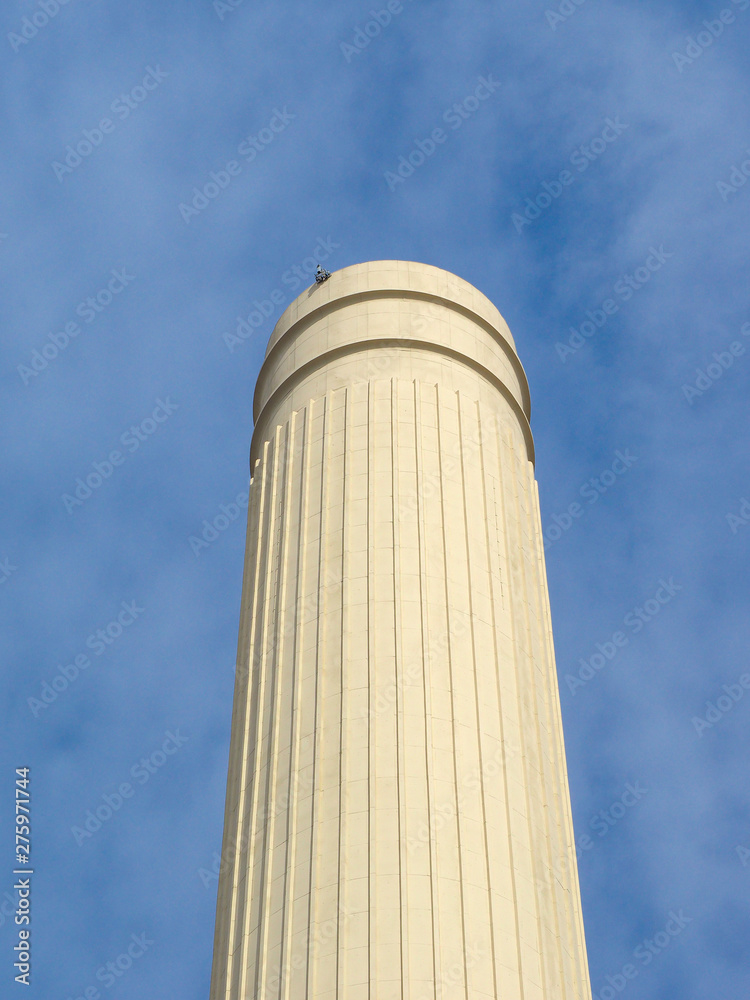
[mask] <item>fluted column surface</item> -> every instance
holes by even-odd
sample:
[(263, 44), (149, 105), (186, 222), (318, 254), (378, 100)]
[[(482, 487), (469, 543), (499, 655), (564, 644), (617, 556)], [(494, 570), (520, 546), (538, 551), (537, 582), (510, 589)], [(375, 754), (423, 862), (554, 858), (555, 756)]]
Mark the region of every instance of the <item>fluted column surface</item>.
[[(538, 504), (520, 381), (503, 394), (480, 367), (462, 362), (460, 342), (435, 379), (435, 352), (416, 345), (410, 324), (407, 350), (392, 351), (378, 331), (367, 349), (337, 355), (323, 373), (305, 357), (272, 376), (255, 436), (223, 852), (218, 904), (211, 1000), (590, 1000)], [(410, 313), (424, 306), (407, 295), (401, 305)], [(515, 362), (507, 366), (504, 386), (515, 378)], [(437, 304), (432, 325), (436, 331), (444, 308)], [(366, 322), (353, 340), (369, 338)]]

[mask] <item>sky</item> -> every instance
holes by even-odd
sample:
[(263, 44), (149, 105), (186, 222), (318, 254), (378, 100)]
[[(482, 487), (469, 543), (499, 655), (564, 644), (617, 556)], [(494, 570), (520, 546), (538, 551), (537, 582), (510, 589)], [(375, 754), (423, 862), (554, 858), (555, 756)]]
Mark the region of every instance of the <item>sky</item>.
[[(197, 1000), (208, 996), (244, 549), (244, 518), (236, 517), (204, 548), (190, 542), (247, 488), (253, 390), (269, 335), (282, 310), (308, 285), (315, 251), (330, 271), (369, 260), (398, 259), (434, 264), (466, 279), (493, 300), (508, 323), (529, 379), (548, 575), (593, 996), (608, 1000), (626, 964), (638, 972), (617, 995), (629, 1000), (740, 1000), (749, 993), (750, 802), (748, 797), (750, 477), (747, 440), (750, 310), (746, 244), (750, 217), (750, 0), (469, 2), (289, 2), (185, 0), (6, 0), (0, 11), (3, 123), (0, 133), (0, 360), (2, 441), (0, 767), (0, 978), (3, 997)], [(14, 782), (19, 767), (31, 768), (32, 986), (15, 985)], [(252, 333), (237, 337), (238, 318), (267, 313)]]

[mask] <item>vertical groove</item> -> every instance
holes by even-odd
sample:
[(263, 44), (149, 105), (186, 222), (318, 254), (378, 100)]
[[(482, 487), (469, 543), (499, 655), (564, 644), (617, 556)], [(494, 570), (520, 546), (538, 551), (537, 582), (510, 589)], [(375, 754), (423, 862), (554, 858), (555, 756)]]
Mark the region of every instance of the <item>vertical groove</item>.
[[(507, 495), (507, 479), (504, 470), (506, 447), (505, 437), (500, 426), (496, 431), (498, 454), (498, 469), (501, 489), (500, 489), (505, 560), (509, 578), (508, 620), (513, 658), (513, 671), (515, 676), (519, 719), (519, 746), (521, 757), (519, 764), (523, 771), (525, 780), (525, 754), (523, 744), (523, 728), (520, 710), (520, 696), (516, 658), (517, 642), (516, 644), (513, 598), (513, 578), (509, 548), (509, 522), (506, 499)], [(506, 788), (508, 788), (508, 832), (511, 851), (514, 911), (516, 931), (517, 958), (519, 974), (520, 1000), (525, 1000), (525, 962), (521, 945), (521, 928), (517, 880), (518, 865), (516, 863), (513, 848), (513, 824), (509, 801), (510, 791), (508, 787), (506, 768)], [(499, 696), (502, 720), (503, 699)]]
[(464, 423), (462, 412), (462, 396), (457, 392), (458, 448), (461, 484), (462, 505), (464, 514), (464, 538), (468, 587), (467, 598), (470, 624), (471, 668), (476, 728), (476, 747), (478, 766), (479, 800), (482, 819), (482, 836), (485, 866), (484, 872), (487, 888), (487, 901), (489, 920), (491, 958), (494, 978), (495, 959), (494, 952), (494, 929), (491, 899), (492, 884), (491, 880), (487, 836), (487, 823), (485, 793), (485, 766), (482, 745), (482, 731), (479, 702), (478, 681), (479, 664), (477, 660), (476, 637), (476, 620), (474, 607), (471, 534), (469, 527), (469, 511), (470, 501), (467, 489), (465, 460)]
[(409, 1000), (408, 971), (407, 957), (409, 952), (408, 925), (405, 916), (409, 889), (405, 884), (405, 845), (403, 803), (405, 789), (402, 780), (404, 775), (403, 716), (403, 693), (401, 689), (403, 678), (402, 647), (401, 641), (402, 629), (400, 599), (400, 519), (397, 515), (397, 502), (400, 486), (398, 455), (398, 403), (397, 380), (390, 378), (390, 434), (391, 456), (392, 563), (393, 594), (394, 652), (395, 729), (396, 737), (395, 758), (397, 763), (396, 774), (396, 787), (399, 873), (398, 878), (399, 889), (400, 963), (401, 993), (404, 1000)]
[[(377, 707), (377, 697), (373, 697), (376, 681), (375, 610), (374, 606), (376, 590), (374, 582), (376, 569), (375, 550), (375, 535), (376, 513), (374, 492), (375, 472), (375, 435), (374, 431), (376, 400), (376, 383), (371, 381), (368, 385), (368, 517), (367, 521), (368, 531), (368, 724), (369, 728), (368, 749), (368, 767), (370, 790), (368, 797), (368, 831), (369, 903), (371, 915), (380, 895), (377, 879), (377, 863), (375, 803), (373, 788), (377, 781), (376, 763), (377, 751), (377, 733), (375, 715)], [(379, 1000), (373, 988), (379, 965), (377, 930), (374, 921), (370, 918), (368, 929), (369, 951), (368, 962), (369, 966), (370, 1000)]]
[(374, 406), (373, 383), (370, 379), (367, 384), (367, 421), (366, 425), (367, 449), (366, 467), (367, 473), (366, 531), (367, 535), (367, 747), (368, 771), (367, 832), (367, 873), (368, 910), (367, 929), (368, 1000), (378, 1000), (373, 988), (374, 979), (373, 958), (374, 931), (372, 918), (373, 906), (373, 822), (372, 815), (374, 807), (373, 796), (374, 757), (373, 734), (373, 668), (374, 648), (373, 607), (374, 590), (372, 582), (374, 573), (373, 504), (373, 432), (372, 427)]
[[(538, 967), (541, 978), (542, 997), (548, 995), (546, 980), (542, 928), (539, 902), (538, 871), (534, 815), (531, 804), (531, 792), (534, 787), (529, 775), (528, 753), (524, 753), (523, 758), (525, 777), (524, 785), (531, 882), (535, 910), (534, 915), (537, 939)], [(515, 538), (515, 548), (518, 566), (514, 573), (515, 583), (511, 605), (514, 609), (514, 617), (519, 616), (519, 631), (524, 634), (528, 644), (528, 622), (526, 616), (526, 602), (524, 598), (524, 585), (522, 535), (518, 497), (518, 489), (513, 492), (513, 502)], [(525, 650), (517, 634), (515, 644), (516, 653), (515, 662), (517, 679), (519, 675), (519, 661), (525, 661), (524, 680), (533, 684), (533, 666), (530, 649)], [(513, 482), (518, 486), (517, 469), (513, 445), (509, 434), (506, 443), (510, 463), (513, 469)], [(519, 706), (524, 724), (527, 720), (528, 713), (524, 706), (523, 698), (519, 696)], [(531, 739), (529, 733), (525, 742), (525, 750), (530, 749)], [(518, 606), (520, 602), (521, 608), (519, 613)], [(522, 687), (519, 683), (519, 694)]]
[(261, 713), (258, 694), (259, 648), (262, 644), (262, 624), (264, 619), (263, 596), (264, 567), (267, 561), (269, 540), (267, 531), (263, 530), (269, 515), (268, 495), (269, 483), (268, 467), (273, 455), (273, 447), (270, 441), (265, 444), (262, 462), (259, 467), (260, 487), (258, 518), (259, 541), (253, 592), (254, 603), (249, 612), (250, 644), (250, 656), (248, 666), (248, 688), (251, 693), (243, 736), (244, 748), (236, 817), (238, 846), (233, 871), (232, 910), (230, 917), (227, 991), (234, 991), (243, 974), (243, 957), (242, 948), (246, 915), (244, 905), (249, 893), (246, 859), (250, 850), (253, 832), (250, 813), (255, 786), (254, 777), (256, 759), (254, 734), (257, 730)]
[[(455, 690), (452, 645), (451, 603), (448, 590), (448, 571), (445, 494), (444, 486), (445, 478), (443, 471), (444, 455), (442, 428), (440, 391), (438, 386), (435, 391), (438, 399), (437, 419), (438, 457), (441, 512), (441, 528), (443, 544), (443, 578), (444, 582), (446, 615), (448, 628), (447, 647), (448, 672), (450, 691), (453, 764), (453, 800), (455, 804), (456, 832), (458, 847), (457, 865), (459, 873), (459, 884), (461, 943), (465, 964), (467, 948), (466, 943), (466, 924), (464, 894), (463, 890), (462, 851), (456, 744), (456, 714), (454, 696)], [(464, 996), (468, 999), (468, 985), (464, 974), (463, 979)]]
[(252, 734), (258, 732), (262, 717), (262, 690), (257, 678), (261, 671), (263, 630), (266, 608), (263, 598), (263, 584), (265, 565), (268, 560), (269, 535), (267, 522), (269, 518), (269, 460), (275, 454), (270, 440), (264, 446), (261, 474), (258, 520), (259, 534), (258, 556), (253, 590), (254, 606), (250, 616), (250, 660), (248, 670), (248, 686), (252, 685), (252, 695), (243, 738), (243, 767), (238, 798), (237, 819), (239, 837), (238, 850), (233, 871), (234, 881), (230, 919), (227, 991), (235, 992), (235, 984), (243, 981), (245, 977), (244, 961), (245, 957), (244, 946), (247, 911), (240, 913), (240, 907), (250, 895), (253, 868), (247, 861), (254, 856), (253, 810), (257, 787), (255, 771), (257, 739), (251, 739)]
[(280, 557), (284, 513), (280, 498), (283, 494), (286, 468), (280, 474), (279, 465), (286, 448), (282, 448), (282, 435), (285, 442), (288, 435), (288, 429), (280, 426), (276, 428), (271, 510), (273, 529), (272, 557), (268, 575), (268, 589), (273, 595), (273, 601), (267, 601), (272, 608), (272, 622), (264, 634), (271, 639), (263, 652), (267, 675), (268, 705), (261, 743), (267, 742), (268, 749), (261, 757), (261, 766), (264, 770), (264, 784), (262, 816), (262, 838), (261, 859), (257, 897), (266, 903), (260, 909), (257, 933), (255, 939), (255, 992), (263, 994), (265, 990), (264, 979), (266, 975), (268, 952), (266, 937), (269, 918), (271, 881), (268, 875), (274, 860), (274, 847), (270, 834), (273, 827), (273, 817), (269, 823), (274, 774), (278, 756), (274, 752), (274, 738), (279, 726), (278, 714), (275, 710), (279, 677), (277, 644), (275, 639), (278, 635), (280, 579), (283, 569)]
[(362, 897), (370, 870), (365, 852), (368, 842), (366, 825), (369, 788), (367, 697), (367, 601), (363, 589), (367, 581), (367, 537), (366, 518), (367, 490), (366, 486), (367, 450), (361, 446), (361, 430), (367, 421), (365, 386), (359, 385), (347, 390), (348, 401), (345, 417), (344, 482), (344, 512), (342, 541), (344, 594), (341, 645), (343, 670), (342, 723), (340, 747), (341, 759), (341, 863), (339, 869), (339, 994), (344, 997), (355, 993), (360, 999), (368, 978), (363, 959), (368, 952), (367, 927), (362, 925), (368, 910), (367, 900)]
[(341, 968), (341, 931), (343, 910), (341, 897), (344, 869), (342, 861), (343, 855), (343, 835), (345, 819), (343, 800), (346, 749), (344, 739), (344, 709), (345, 675), (344, 642), (345, 636), (344, 619), (345, 574), (345, 556), (347, 539), (346, 526), (347, 499), (346, 492), (347, 464), (347, 416), (349, 408), (349, 389), (343, 388), (343, 397), (342, 443), (341, 514), (341, 601), (339, 637), (340, 678), (339, 683), (340, 692), (339, 707), (339, 777), (338, 800), (338, 872), (336, 904), (336, 996), (340, 994)]
[(327, 457), (326, 440), (326, 431), (328, 416), (328, 397), (321, 399), (321, 440), (319, 522), (317, 604), (318, 613), (315, 626), (315, 657), (313, 710), (314, 714), (310, 841), (310, 858), (308, 884), (307, 929), (306, 996), (310, 996), (311, 982), (314, 991), (314, 963), (312, 969), (310, 960), (313, 953), (313, 883), (317, 842), (317, 779), (319, 755), (320, 725), (320, 701), (319, 697), (320, 677), (320, 639), (321, 601), (323, 529), (323, 517), (325, 489), (325, 478), (322, 471)]
[(433, 827), (433, 785), (432, 752), (433, 748), (431, 691), (428, 671), (431, 660), (427, 653), (430, 648), (429, 607), (429, 591), (425, 586), (428, 570), (426, 554), (426, 537), (427, 529), (424, 493), (422, 406), (421, 384), (415, 379), (413, 385), (415, 421), (414, 425), (416, 508), (416, 523), (419, 553), (419, 576), (420, 632), (423, 657), (421, 676), (422, 680), (422, 692), (425, 722), (425, 757), (427, 829), (431, 832), (428, 837), (431, 920), (431, 943), (433, 980), (438, 981), (439, 908), (436, 893), (436, 860), (434, 839), (431, 834)]
[(285, 962), (289, 974), (284, 976), (283, 1000), (290, 1000), (294, 960), (293, 947), (295, 924), (294, 893), (295, 885), (297, 850), (297, 827), (300, 791), (299, 766), (301, 751), (301, 691), (302, 683), (299, 654), (303, 625), (300, 614), (300, 603), (304, 601), (304, 593), (308, 531), (307, 504), (307, 492), (309, 483), (310, 451), (308, 446), (309, 428), (309, 406), (302, 410), (299, 488), (297, 504), (298, 511), (296, 564), (297, 568), (293, 630), (292, 687), (292, 730), (290, 738), (289, 772), (288, 776), (289, 798), (287, 829), (287, 865), (284, 890), (285, 894), (284, 910), (287, 915), (281, 934), (282, 947), (281, 958), (282, 970)]
[[(476, 623), (472, 598), (472, 564), (470, 552), (470, 537), (467, 529), (466, 540), (469, 580), (469, 596), (472, 626), (472, 649), (474, 694), (477, 728), (477, 747), (479, 767), (480, 798), (482, 814), (482, 830), (485, 871), (487, 887), (487, 904), (489, 916), (489, 937), (493, 987), (498, 992), (497, 963), (495, 948), (495, 920), (493, 900), (493, 890), (494, 884), (488, 836), (487, 806), (485, 784), (486, 767), (482, 745), (483, 730), (479, 681), (480, 673), (477, 658), (477, 644), (475, 634)], [(485, 472), (482, 444), (481, 414), (478, 401), (474, 401), (473, 408), (476, 419), (476, 431), (478, 438), (479, 480), (482, 487), (480, 495), (482, 507), (484, 530), (484, 550), (482, 554), (486, 562), (487, 577), (491, 580), (491, 567), (489, 559), (489, 541), (486, 505)], [(468, 516), (470, 497), (466, 487), (466, 465), (461, 405), (459, 405), (460, 447), (464, 506)]]
[[(316, 434), (316, 424), (323, 424), (325, 415), (325, 400), (307, 399), (306, 456), (304, 467), (304, 499), (302, 512), (304, 541), (302, 575), (304, 596), (300, 608), (300, 665), (299, 682), (300, 698), (298, 708), (302, 737), (299, 742), (299, 756), (305, 760), (301, 772), (307, 779), (305, 788), (298, 782), (295, 798), (298, 818), (295, 836), (294, 886), (300, 888), (293, 896), (295, 923), (290, 933), (296, 947), (293, 982), (304, 986), (300, 995), (307, 996), (309, 983), (310, 882), (312, 870), (312, 844), (314, 822), (317, 704), (317, 661), (320, 597), (321, 489), (317, 482), (317, 475), (322, 467), (321, 455), (324, 445), (322, 434)], [(317, 526), (318, 533), (317, 547), (312, 533)], [(309, 816), (309, 832), (304, 825)]]
[[(542, 748), (541, 720), (539, 709), (539, 688), (537, 676), (538, 666), (532, 634), (530, 611), (532, 588), (527, 577), (527, 558), (519, 559), (522, 585), (524, 622), (528, 652), (528, 682), (532, 691), (534, 708), (533, 719), (536, 746), (539, 768), (539, 784), (544, 788), (545, 779), (544, 756)], [(535, 865), (535, 887), (540, 939), (540, 951), (545, 992), (551, 992), (552, 986), (548, 981), (550, 970), (549, 966), (553, 964), (553, 953), (557, 953), (557, 940), (550, 941), (547, 929), (542, 922), (542, 913), (544, 908), (540, 899), (540, 885), (541, 879), (538, 865)], [(534, 854), (538, 862), (543, 861), (546, 853), (546, 867), (550, 869), (550, 835), (541, 837), (535, 823)], [(520, 502), (517, 495), (516, 502), (516, 514), (519, 526), (519, 535), (523, 538), (523, 520)], [(519, 483), (524, 481), (523, 469), (519, 468), (520, 463), (516, 456), (515, 461), (516, 478)], [(542, 819), (549, 835), (549, 809), (544, 807), (542, 813)], [(524, 490), (527, 501), (524, 511), (527, 529), (530, 525), (528, 515), (528, 492)], [(553, 899), (550, 905), (554, 911)]]
[[(526, 485), (526, 519), (530, 543), (529, 557), (533, 562), (533, 570), (527, 583), (530, 600), (533, 596), (535, 612), (535, 631), (537, 639), (534, 661), (538, 666), (539, 679), (538, 688), (542, 695), (543, 711), (537, 713), (537, 723), (540, 734), (544, 733), (545, 747), (550, 752), (553, 739), (550, 702), (550, 676), (548, 656), (543, 629), (543, 617), (539, 571), (536, 547), (536, 524), (534, 518), (534, 483), (528, 464), (521, 469)], [(550, 948), (554, 948), (559, 979), (561, 1000), (565, 1000), (569, 993), (560, 930), (557, 882), (553, 860), (559, 838), (559, 808), (558, 793), (554, 773), (550, 773), (551, 753), (542, 752), (540, 762), (547, 806), (544, 813), (546, 832), (545, 843), (547, 868), (553, 874), (550, 889), (550, 907), (554, 924), (554, 944), (550, 943)]]
[[(266, 844), (264, 867), (266, 875), (262, 924), (262, 932), (257, 937), (263, 958), (261, 976), (263, 984), (260, 993), (270, 994), (270, 983), (281, 978), (280, 956), (274, 957), (270, 938), (272, 923), (275, 911), (273, 895), (275, 882), (274, 873), (277, 852), (276, 833), (279, 810), (274, 807), (281, 755), (279, 746), (283, 727), (286, 722), (283, 711), (283, 690), (285, 679), (284, 655), (286, 647), (287, 610), (286, 589), (289, 576), (289, 550), (290, 536), (288, 511), (290, 506), (291, 483), (294, 470), (292, 443), (296, 421), (294, 413), (278, 436), (283, 439), (283, 447), (280, 451), (283, 462), (279, 485), (279, 503), (277, 517), (278, 531), (276, 585), (276, 612), (273, 636), (273, 665), (275, 676), (272, 683), (272, 698), (266, 807), (264, 812)], [(280, 964), (277, 974), (274, 969), (276, 960)]]
[[(511, 817), (509, 796), (508, 751), (503, 713), (503, 700), (500, 681), (500, 662), (498, 654), (498, 634), (497, 597), (496, 590), (500, 590), (500, 605), (504, 605), (501, 583), (500, 567), (494, 572), (492, 549), (488, 534), (488, 550), (491, 622), (494, 639), (492, 646), (494, 665), (494, 690), (498, 714), (498, 718), (503, 781), (503, 799), (507, 834), (511, 892), (516, 931), (518, 930), (518, 906), (516, 884), (513, 839), (511, 833)], [(486, 446), (481, 426), (479, 444), (483, 483), (483, 493), (485, 500), (485, 522), (489, 520), (486, 511), (487, 496), (486, 479), (487, 463), (484, 456)], [(498, 521), (497, 479), (493, 476), (492, 487), (497, 554), (498, 560), (500, 555), (500, 535)], [(519, 1000), (523, 1000), (524, 992), (520, 951), (517, 951), (517, 984)], [(497, 475), (501, 474), (501, 458), (498, 448), (498, 434), (495, 438), (497, 465)], [(499, 997), (501, 989), (496, 965), (497, 991)], [(501, 512), (504, 519), (504, 500), (501, 489)], [(503, 542), (506, 543), (506, 535), (503, 531)]]
[[(288, 874), (291, 805), (288, 794), (291, 781), (292, 746), (293, 742), (297, 595), (299, 587), (298, 558), (291, 560), (290, 553), (296, 536), (296, 551), (298, 557), (300, 528), (295, 485), (297, 474), (296, 447), (300, 418), (298, 413), (293, 413), (286, 426), (285, 471), (280, 512), (281, 544), (279, 548), (280, 572), (278, 586), (279, 599), (275, 639), (277, 682), (276, 693), (276, 733), (273, 753), (274, 774), (270, 784), (274, 794), (267, 818), (271, 848), (266, 863), (271, 875), (266, 898), (269, 913), (265, 931), (265, 952), (267, 965), (272, 962), (271, 981), (278, 984), (277, 996), (281, 993), (284, 981), (284, 929), (286, 921), (286, 886)], [(274, 875), (274, 858), (280, 854), (283, 862), (281, 875)], [(278, 803), (284, 801), (284, 789), (287, 790), (287, 810), (280, 808)], [(283, 832), (283, 839), (276, 845), (278, 831)], [(289, 758), (286, 768), (282, 770), (285, 753)], [(291, 656), (286, 652), (291, 646)], [(267, 983), (266, 992), (271, 993)]]
[[(257, 589), (249, 583), (257, 574), (262, 545), (257, 528), (261, 505), (260, 493), (262, 484), (257, 475), (250, 482), (248, 497), (247, 535), (248, 539), (243, 576), (242, 598), (240, 604), (240, 629), (234, 693), (224, 825), (219, 869), (221, 874), (225, 872), (229, 846), (234, 835), (234, 855), (230, 867), (231, 877), (225, 875), (217, 890), (217, 910), (212, 981), (211, 1000), (219, 1000), (222, 992), (226, 998), (231, 980), (229, 965), (222, 965), (220, 949), (224, 940), (231, 937), (231, 921), (236, 895), (236, 874), (240, 850), (240, 829), (239, 814), (235, 817), (234, 807), (237, 803), (233, 795), (238, 776), (242, 775), (247, 758), (246, 745), (246, 731), (252, 707), (252, 674), (249, 653), (252, 647), (253, 620), (257, 598)], [(249, 609), (243, 604), (248, 594), (251, 598)]]
[[(518, 594), (520, 601), (522, 627), (525, 644), (524, 666), (525, 680), (531, 691), (533, 737), (541, 781), (541, 751), (538, 727), (536, 689), (528, 610), (528, 591), (525, 572), (525, 560), (523, 556), (523, 528), (518, 493), (518, 488), (514, 494), (514, 509), (517, 538), (516, 547), (518, 554)], [(540, 881), (538, 839), (535, 813), (532, 807), (531, 794), (533, 786), (527, 775), (526, 787), (527, 813), (531, 852), (533, 889), (538, 940), (538, 946), (543, 995), (547, 996), (550, 991), (547, 979), (545, 937), (543, 930), (539, 885)], [(510, 450), (515, 482), (520, 486), (517, 457), (511, 443)], [(528, 746), (533, 738), (530, 732)]]
[[(338, 503), (343, 482), (339, 465), (342, 459), (340, 426), (346, 390), (335, 390), (329, 398), (325, 431), (326, 460), (323, 464), (322, 568), (324, 573), (321, 641), (319, 645), (320, 664), (319, 731), (317, 743), (317, 755), (320, 767), (320, 782), (316, 781), (316, 796), (321, 820), (315, 824), (316, 840), (319, 829), (326, 834), (325, 843), (329, 851), (314, 848), (314, 934), (312, 950), (317, 975), (313, 982), (313, 995), (326, 989), (320, 984), (337, 975), (337, 922), (331, 910), (338, 893), (338, 887), (330, 885), (329, 866), (339, 871), (338, 817), (331, 817), (338, 811), (340, 799), (341, 773), (339, 725), (341, 716), (341, 664), (335, 664), (335, 652), (340, 649), (341, 616), (342, 612), (341, 542), (335, 540), (340, 531), (340, 518), (343, 512), (343, 503)], [(336, 832), (333, 838), (328, 832), (332, 827)]]

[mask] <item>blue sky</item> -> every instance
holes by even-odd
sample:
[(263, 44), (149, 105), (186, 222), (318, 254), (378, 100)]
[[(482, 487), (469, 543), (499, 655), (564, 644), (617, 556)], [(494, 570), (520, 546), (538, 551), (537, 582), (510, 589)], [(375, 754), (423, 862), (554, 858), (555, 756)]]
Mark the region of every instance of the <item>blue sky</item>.
[[(0, 15), (4, 117), (0, 138), (0, 273), (2, 328), (3, 519), (0, 528), (0, 609), (3, 614), (1, 948), (3, 995), (77, 999), (90, 986), (118, 1000), (208, 995), (216, 884), (207, 874), (220, 847), (244, 540), (241, 516), (196, 554), (188, 541), (246, 489), (254, 384), (273, 323), (303, 286), (306, 258), (324, 244), (329, 270), (377, 258), (423, 261), (457, 273), (488, 295), (508, 321), (531, 385), (537, 465), (592, 983), (596, 997), (631, 962), (638, 972), (621, 995), (628, 1000), (737, 1000), (748, 993), (750, 853), (748, 785), (748, 573), (750, 503), (747, 436), (750, 318), (746, 244), (750, 211), (749, 0), (555, 3), (406, 2), (376, 34), (368, 3), (134, 2), (7, 0)], [(11, 841), (14, 767), (33, 769), (33, 987), (12, 984)], [(132, 791), (90, 837), (75, 829), (125, 783)], [(636, 951), (666, 928), (672, 912), (683, 915), (680, 931), (647, 964)], [(259, 302), (273, 313), (240, 344), (226, 337)], [(131, 946), (134, 964), (110, 985), (96, 974)], [(76, 481), (94, 472), (102, 484), (76, 499)], [(445, 141), (424, 143), (440, 127)]]

